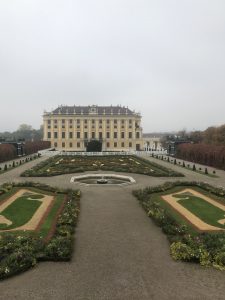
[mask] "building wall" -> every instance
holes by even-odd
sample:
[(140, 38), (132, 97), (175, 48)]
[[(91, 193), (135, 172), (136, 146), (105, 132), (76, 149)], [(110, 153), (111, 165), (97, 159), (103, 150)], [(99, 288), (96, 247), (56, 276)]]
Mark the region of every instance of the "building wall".
[(86, 143), (94, 139), (102, 141), (102, 151), (125, 151), (130, 150), (143, 149), (142, 131), (141, 124), (141, 116), (135, 113), (131, 115), (118, 115), (113, 114), (109, 115), (100, 115), (93, 113), (83, 115), (81, 114), (63, 114), (45, 113), (43, 117), (44, 123), (44, 141), (51, 141), (51, 146), (60, 149), (72, 151), (86, 151)]

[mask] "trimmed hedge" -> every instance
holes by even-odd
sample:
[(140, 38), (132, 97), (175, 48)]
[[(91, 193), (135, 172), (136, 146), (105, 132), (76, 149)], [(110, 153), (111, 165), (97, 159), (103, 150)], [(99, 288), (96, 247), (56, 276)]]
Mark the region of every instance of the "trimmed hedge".
[(220, 270), (225, 270), (225, 233), (221, 232), (215, 233), (202, 233), (190, 231), (186, 225), (180, 224), (178, 222), (159, 202), (153, 199), (152, 194), (158, 193), (162, 193), (175, 187), (198, 187), (216, 196), (223, 198), (225, 197), (225, 190), (221, 188), (216, 188), (205, 183), (195, 182), (168, 182), (163, 185), (154, 187), (150, 187), (140, 190), (133, 191), (134, 196), (137, 198), (147, 213), (162, 230), (167, 236), (170, 243), (170, 247), (171, 255), (175, 260), (179, 260), (198, 263), (203, 266), (212, 266)]
[(52, 231), (52, 234), (46, 239), (35, 233), (29, 234), (28, 232), (20, 233), (15, 232), (11, 233), (5, 232), (0, 232), (0, 279), (4, 279), (27, 270), (35, 266), (40, 261), (70, 261), (73, 251), (73, 244), (75, 228), (77, 223), (80, 209), (80, 191), (66, 190), (57, 189), (43, 184), (28, 182), (12, 184), (5, 184), (0, 188), (1, 194), (3, 194), (9, 191), (14, 187), (31, 187), (50, 192), (68, 194), (63, 208), (56, 221), (56, 224)]

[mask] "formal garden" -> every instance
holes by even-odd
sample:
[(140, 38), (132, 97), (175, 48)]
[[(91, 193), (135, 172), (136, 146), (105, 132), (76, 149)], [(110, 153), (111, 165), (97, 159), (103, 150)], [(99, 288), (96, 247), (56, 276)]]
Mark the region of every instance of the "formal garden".
[(121, 155), (111, 156), (56, 156), (48, 160), (37, 165), (31, 169), (24, 172), (20, 175), (26, 177), (33, 176), (31, 177), (44, 176), (53, 176), (57, 175), (75, 173), (79, 173), (87, 171), (110, 171), (141, 174), (150, 176), (161, 177), (183, 177), (183, 174), (172, 170), (150, 161), (136, 156), (128, 155)]
[(199, 263), (203, 266), (212, 266), (221, 270), (225, 270), (225, 190), (213, 187), (205, 183), (191, 182), (168, 182), (163, 185), (134, 191), (133, 193), (139, 201), (149, 217), (152, 218), (156, 225), (160, 226), (162, 230), (167, 236), (170, 243), (170, 251), (173, 259)]
[(37, 183), (26, 182), (15, 184), (5, 184), (0, 187), (0, 280), (24, 271), (34, 266), (40, 261), (67, 261), (71, 259), (73, 248), (73, 237), (79, 213), (79, 208), (80, 192), (76, 190), (64, 190)]

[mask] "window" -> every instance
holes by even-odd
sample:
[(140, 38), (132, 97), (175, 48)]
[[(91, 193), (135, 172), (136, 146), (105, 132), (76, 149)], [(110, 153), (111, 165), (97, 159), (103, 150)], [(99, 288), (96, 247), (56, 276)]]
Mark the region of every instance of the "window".
[(54, 138), (57, 139), (58, 137), (58, 133), (56, 132), (54, 132)]
[(132, 124), (132, 119), (129, 119), (129, 124)]
[(106, 135), (107, 138), (110, 138), (110, 132), (107, 132)]
[(129, 137), (131, 140), (132, 136), (132, 132), (129, 132)]
[(72, 139), (73, 137), (73, 132), (69, 132), (69, 138)]
[(132, 142), (129, 142), (129, 147), (132, 148)]
[(57, 124), (57, 120), (55, 118), (54, 123)]
[(77, 137), (79, 140), (80, 136), (80, 132), (77, 132)]
[(57, 142), (55, 142), (54, 145), (54, 147), (57, 147)]
[(86, 118), (84, 121), (84, 124), (87, 124), (88, 122), (88, 120)]
[(122, 148), (124, 148), (124, 142), (122, 142), (121, 145)]
[(62, 139), (65, 139), (65, 132), (62, 132)]
[(49, 125), (51, 124), (51, 120), (49, 120), (47, 121)]
[(65, 142), (62, 142), (62, 148), (65, 148)]
[(73, 143), (70, 142), (69, 145), (70, 149), (71, 148), (73, 147)]
[(77, 148), (80, 148), (80, 142), (77, 142)]
[(95, 120), (93, 118), (92, 123), (93, 124), (95, 124)]
[(57, 129), (57, 125), (54, 125), (54, 128)]
[(123, 120), (122, 118), (121, 123), (124, 124), (125, 122), (124, 118)]
[(102, 132), (99, 132), (99, 139), (102, 139)]
[(114, 142), (114, 146), (116, 149), (117, 145), (117, 142)]
[(92, 139), (95, 139), (95, 132), (92, 132)]
[(72, 124), (73, 122), (72, 118), (71, 120), (70, 118), (69, 123)]
[(140, 132), (136, 132), (136, 138), (139, 139), (140, 137)]
[(114, 132), (114, 139), (118, 138), (117, 137), (117, 132)]
[(117, 119), (114, 119), (114, 124), (117, 124)]
[(100, 119), (99, 122), (99, 124), (102, 124), (102, 119)]
[(125, 137), (125, 132), (121, 132), (121, 138), (124, 139)]
[(88, 132), (84, 132), (84, 138), (87, 139), (88, 137)]
[(51, 132), (48, 132), (48, 139), (52, 138), (51, 137)]
[(80, 119), (77, 119), (77, 124), (80, 124)]
[(62, 119), (62, 124), (65, 124), (65, 119)]
[(51, 125), (48, 125), (48, 129), (51, 129)]
[(110, 144), (111, 143), (107, 142), (107, 148), (110, 148)]
[(107, 120), (107, 124), (110, 124), (110, 120), (108, 118)]

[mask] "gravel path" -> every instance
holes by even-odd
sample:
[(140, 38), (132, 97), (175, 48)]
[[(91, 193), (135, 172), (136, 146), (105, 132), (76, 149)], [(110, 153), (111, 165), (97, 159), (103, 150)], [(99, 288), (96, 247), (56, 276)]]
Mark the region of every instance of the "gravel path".
[[(165, 182), (169, 178), (153, 178), (145, 176), (131, 174), (137, 181), (136, 185), (121, 187), (106, 186), (90, 187), (82, 187), (81, 213), (76, 235), (74, 257), (71, 263), (54, 263), (46, 262), (40, 264), (35, 268), (18, 276), (11, 278), (0, 283), (0, 299), (37, 299), (116, 300), (175, 299), (224, 299), (225, 283), (225, 273), (212, 269), (206, 269), (194, 264), (175, 262), (170, 258), (168, 243), (165, 235), (147, 218), (145, 213), (131, 193), (131, 189), (149, 185), (153, 185)], [(72, 175), (65, 175), (52, 178), (41, 178), (31, 179), (63, 187), (78, 187), (68, 182)], [(9, 174), (26, 166), (22, 166), (8, 173), (9, 180), (16, 174)], [(199, 174), (202, 181), (207, 177)], [(16, 176), (16, 181), (25, 180)], [(188, 179), (193, 177), (187, 173)], [(1, 174), (0, 182), (4, 181)], [(214, 183), (215, 178), (209, 178)]]

